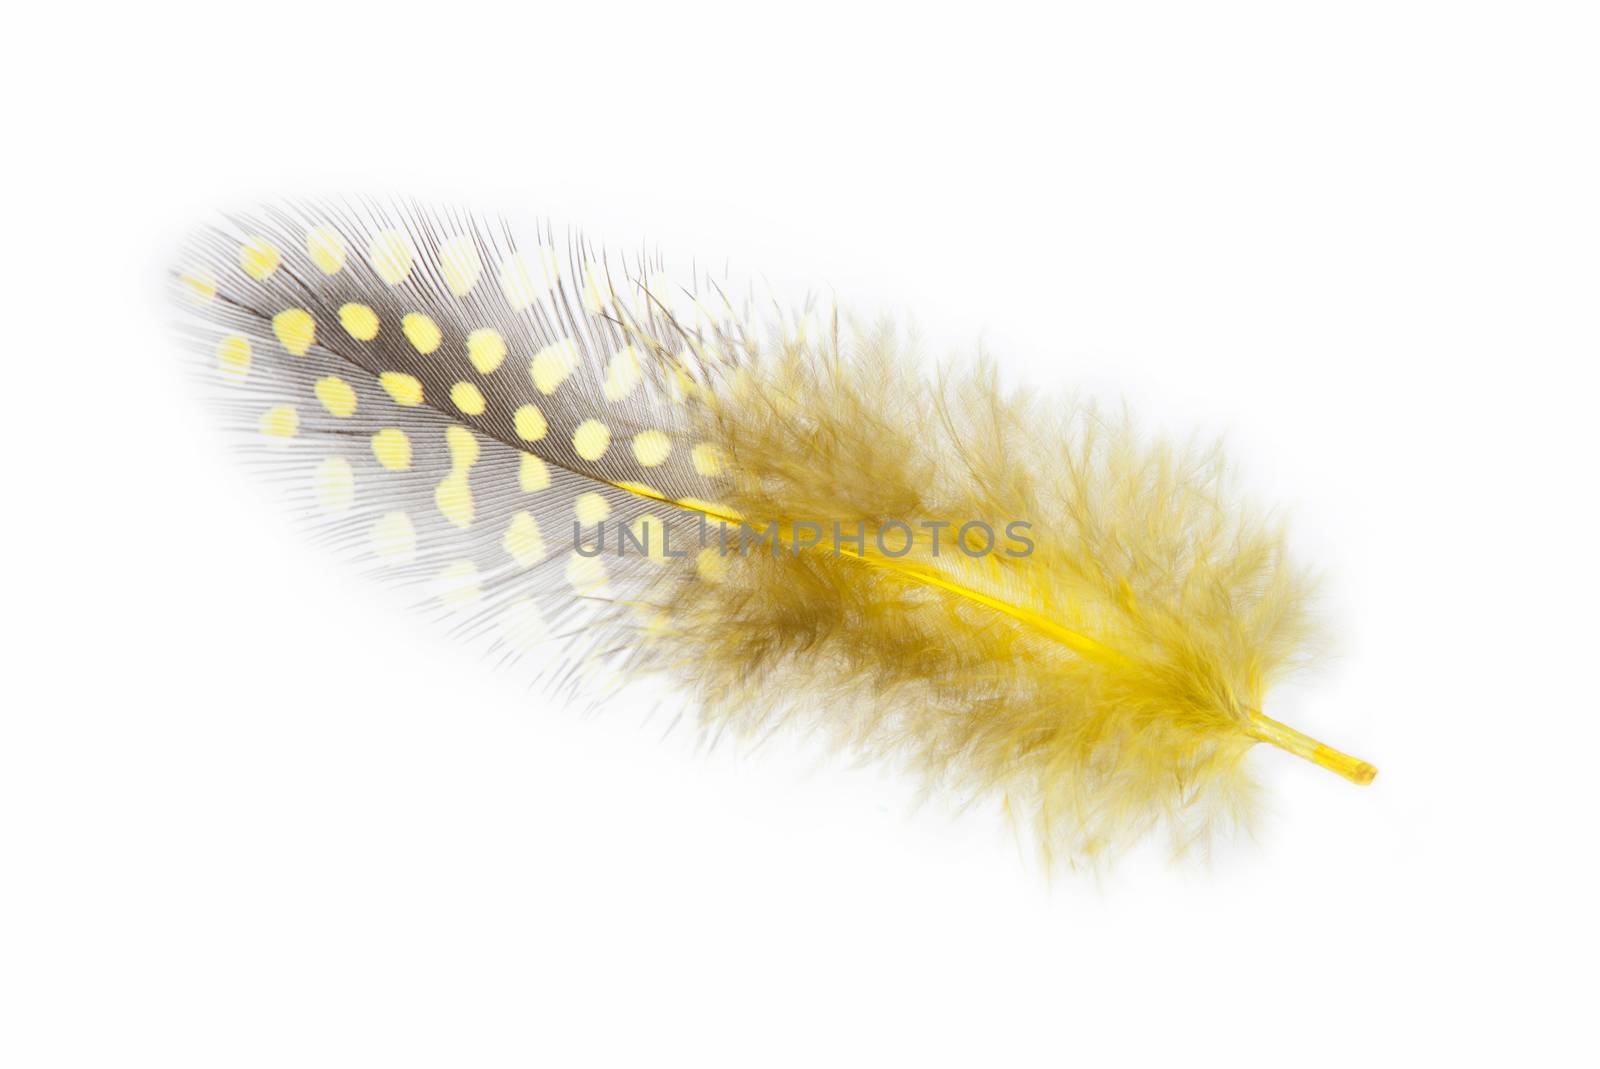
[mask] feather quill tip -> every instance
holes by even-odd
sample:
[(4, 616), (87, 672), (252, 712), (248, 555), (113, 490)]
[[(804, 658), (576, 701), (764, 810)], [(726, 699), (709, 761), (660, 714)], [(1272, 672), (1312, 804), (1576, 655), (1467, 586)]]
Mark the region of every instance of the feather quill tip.
[(1369, 785), (1375, 778), (1378, 771), (1376, 767), (1365, 761), (1343, 753), (1288, 726), (1258, 713), (1251, 715), (1250, 734), (1260, 741), (1267, 742), (1329, 770), (1358, 785)]

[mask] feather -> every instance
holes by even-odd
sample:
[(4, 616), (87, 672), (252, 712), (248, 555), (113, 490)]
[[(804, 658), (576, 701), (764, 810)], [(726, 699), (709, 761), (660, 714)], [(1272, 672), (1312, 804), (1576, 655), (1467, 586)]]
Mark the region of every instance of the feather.
[(270, 207), (197, 234), (173, 280), (197, 315), (185, 332), (205, 357), (204, 374), (249, 459), (281, 480), (320, 538), (416, 596), (500, 661), (534, 657), (556, 679), (665, 677), (692, 698), (705, 731), (760, 738), (778, 729), (817, 732), (849, 751), (913, 768), (929, 787), (966, 799), (999, 799), (1033, 828), (1046, 859), (1076, 864), (1106, 859), (1158, 828), (1187, 850), (1248, 815), (1254, 788), (1243, 757), (1263, 740), (1363, 784), (1376, 770), (1266, 716), (1266, 693), (1310, 649), (1309, 579), (1287, 556), (1283, 531), (1235, 502), (1220, 453), (1140, 440), (1126, 418), (1004, 390), (991, 363), (929, 375), (893, 326), (775, 312), (764, 327), (709, 278), (666, 285), (657, 257), (609, 258), (574, 237), (559, 248), (549, 231), (522, 242), (504, 225), (456, 211), (333, 201)]

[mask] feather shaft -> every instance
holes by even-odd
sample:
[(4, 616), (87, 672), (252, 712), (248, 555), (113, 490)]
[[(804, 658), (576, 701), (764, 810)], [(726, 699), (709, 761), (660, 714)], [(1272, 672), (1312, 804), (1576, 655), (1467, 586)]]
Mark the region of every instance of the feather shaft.
[[(1063, 626), (1041, 614), (954, 581), (931, 570), (838, 547), (838, 554), (887, 571), (909, 581), (932, 586), (1010, 617), (1086, 657), (1115, 668), (1133, 668), (1133, 659), (1089, 636)], [(1242, 730), (1249, 737), (1265, 742), (1335, 773), (1357, 785), (1369, 785), (1378, 774), (1375, 765), (1342, 752), (1255, 710), (1249, 710), (1248, 726)], [(621, 490), (723, 523), (737, 524), (741, 521), (733, 514), (681, 502), (640, 488), (616, 486)]]
[(1377, 775), (1377, 768), (1367, 762), (1343, 753), (1284, 724), (1251, 710), (1248, 734), (1331, 771), (1358, 785), (1369, 785)]

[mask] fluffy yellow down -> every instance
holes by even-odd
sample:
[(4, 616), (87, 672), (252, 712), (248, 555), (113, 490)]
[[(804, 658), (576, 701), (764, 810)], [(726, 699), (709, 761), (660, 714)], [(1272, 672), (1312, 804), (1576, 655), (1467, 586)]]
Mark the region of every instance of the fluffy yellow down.
[[(1141, 441), (1127, 424), (1088, 408), (1050, 407), (1002, 390), (989, 367), (935, 385), (911, 364), (892, 333), (879, 332), (844, 353), (828, 339), (787, 342), (709, 373), (710, 386), (697, 394), (695, 434), (724, 461), (720, 509), (791, 528), (797, 520), (842, 521), (846, 531), (900, 520), (918, 532), (910, 554), (889, 557), (869, 538), (862, 550), (823, 548), (728, 558), (717, 583), (682, 583), (670, 599), (654, 656), (696, 684), (709, 724), (757, 735), (782, 722), (817, 728), (857, 753), (901, 761), (921, 771), (932, 785), (998, 801), (1032, 826), (1048, 859), (1079, 863), (1102, 859), (1160, 826), (1180, 851), (1204, 845), (1218, 828), (1245, 819), (1253, 787), (1241, 760), (1255, 741), (1271, 741), (1363, 783), (1375, 770), (1271, 721), (1262, 712), (1268, 686), (1300, 657), (1308, 639), (1307, 579), (1285, 559), (1283, 532), (1231, 503), (1220, 455)], [(952, 532), (970, 520), (984, 520), (1002, 535), (1011, 520), (1027, 521), (1031, 554), (970, 557), (951, 546)], [(937, 556), (926, 522), (948, 522)]]

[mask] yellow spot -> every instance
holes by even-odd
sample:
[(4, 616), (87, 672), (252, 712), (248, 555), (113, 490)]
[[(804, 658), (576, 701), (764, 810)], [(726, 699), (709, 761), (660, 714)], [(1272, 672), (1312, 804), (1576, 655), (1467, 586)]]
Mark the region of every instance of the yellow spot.
[(545, 558), (546, 550), (542, 534), (534, 517), (528, 511), (521, 511), (512, 516), (501, 545), (520, 567), (531, 567)]
[(276, 271), (281, 261), (280, 251), (263, 237), (251, 236), (239, 249), (239, 263), (242, 270), (250, 277), (257, 280), (265, 280)]
[(715, 584), (721, 582), (726, 576), (728, 569), (728, 561), (719, 551), (718, 547), (712, 546), (701, 550), (696, 557), (696, 570), (700, 577), (707, 582)]
[(434, 321), (424, 314), (413, 312), (405, 315), (402, 320), (403, 332), (417, 350), (424, 355), (431, 354), (441, 345), (442, 333)]
[(458, 297), (466, 297), (478, 282), (483, 268), (482, 261), (470, 236), (462, 235), (446, 241), (439, 246), (438, 252), (442, 276), (448, 288)]
[(423, 392), (421, 384), (414, 376), (396, 372), (382, 372), (379, 377), (380, 385), (387, 391), (397, 404), (407, 407), (415, 407), (423, 403)]
[(347, 303), (340, 308), (339, 314), (342, 325), (349, 335), (357, 340), (370, 341), (379, 333), (380, 319), (370, 307), (357, 303)]
[(305, 356), (315, 339), (315, 322), (311, 315), (303, 309), (290, 308), (274, 316), (272, 322), (274, 332), (286, 350), (296, 356)]
[(323, 226), (311, 228), (307, 235), (306, 244), (307, 251), (314, 264), (326, 275), (333, 275), (338, 273), (344, 265), (347, 253), (347, 246), (339, 234), (330, 228)]
[(609, 362), (603, 392), (605, 399), (611, 402), (621, 401), (631, 394), (640, 382), (641, 376), (637, 350), (631, 345), (616, 352)]
[(550, 250), (542, 249), (541, 263), (536, 263), (524, 254), (516, 254), (508, 258), (502, 263), (499, 274), (499, 282), (503, 295), (514, 310), (523, 310), (533, 303), (547, 290), (556, 277), (554, 255)]
[(396, 511), (386, 513), (377, 520), (371, 529), (371, 539), (374, 552), (379, 556), (400, 563), (410, 563), (415, 557), (417, 542), (415, 528), (408, 514)]
[(691, 458), (696, 472), (705, 477), (710, 478), (718, 475), (722, 472), (724, 465), (720, 450), (714, 445), (704, 442), (695, 445), (691, 451)]
[(484, 375), (492, 374), (503, 362), (509, 350), (502, 335), (494, 328), (480, 328), (469, 333), (467, 338), (468, 358), (478, 372)]
[(503, 636), (508, 645), (520, 651), (527, 651), (534, 648), (548, 637), (548, 630), (538, 605), (533, 598), (521, 598), (507, 605), (503, 613), (501, 624)]
[(391, 286), (400, 284), (406, 280), (412, 268), (413, 254), (410, 242), (402, 232), (395, 230), (386, 230), (377, 234), (369, 246), (368, 257), (373, 269), (380, 279)]
[(271, 438), (282, 439), (293, 438), (299, 431), (299, 417), (295, 407), (288, 405), (278, 405), (270, 408), (261, 416), (260, 429), (263, 434)]
[(451, 391), (451, 400), (461, 412), (468, 416), (479, 416), (486, 410), (486, 401), (480, 389), (473, 383), (462, 381), (453, 385)]
[(519, 485), (523, 491), (532, 493), (544, 490), (550, 485), (550, 477), (548, 469), (542, 459), (531, 454), (523, 453), (519, 469)]
[(524, 440), (531, 442), (542, 440), (548, 430), (548, 425), (541, 411), (534, 404), (526, 404), (519, 407), (514, 414), (514, 428), (517, 435)]
[(338, 418), (346, 418), (352, 415), (357, 407), (357, 396), (351, 386), (343, 380), (334, 376), (328, 376), (317, 381), (314, 388), (315, 395), (329, 413)]
[(662, 431), (651, 429), (634, 436), (632, 448), (637, 461), (644, 467), (654, 467), (664, 463), (671, 451), (672, 445), (670, 438)]
[(598, 597), (606, 594), (608, 577), (605, 565), (599, 557), (585, 557), (575, 553), (569, 557), (564, 570), (567, 581), (579, 594), (588, 597)]
[(472, 561), (460, 560), (445, 566), (435, 577), (432, 584), (435, 596), (446, 605), (458, 606), (472, 603), (482, 595), (480, 571)]
[(214, 298), (217, 290), (217, 283), (213, 273), (204, 268), (199, 268), (181, 274), (179, 280), (181, 291), (189, 302), (198, 306), (206, 305)]
[(386, 428), (373, 435), (371, 442), (374, 455), (380, 464), (386, 469), (400, 471), (409, 469), (412, 461), (412, 452), (409, 439), (403, 431), (397, 428)]
[(350, 511), (354, 502), (354, 470), (344, 457), (331, 456), (322, 460), (316, 470), (314, 484), (321, 508), (328, 514), (340, 514)]
[(223, 375), (238, 382), (246, 379), (250, 371), (252, 356), (252, 349), (249, 340), (241, 335), (230, 335), (221, 339), (216, 352), (218, 366)]
[(657, 516), (646, 515), (638, 518), (631, 527), (633, 542), (628, 545), (631, 552), (635, 544), (642, 545), (645, 556), (658, 563), (665, 563), (666, 526)]
[(589, 419), (580, 424), (573, 436), (573, 448), (580, 457), (589, 461), (597, 461), (606, 452), (610, 442), (610, 432), (605, 424), (597, 420)]
[(446, 428), (446, 441), (452, 460), (452, 469), (458, 471), (464, 471), (476, 463), (480, 455), (480, 446), (478, 440), (470, 431), (463, 427), (453, 425)]
[(530, 369), (533, 384), (545, 395), (552, 394), (573, 371), (577, 363), (577, 348), (569, 338), (543, 349), (532, 358)]
[(451, 524), (460, 529), (470, 528), (474, 515), (474, 508), (467, 471), (458, 469), (447, 476), (436, 486), (435, 501), (440, 511)]
[(578, 521), (582, 526), (592, 526), (607, 518), (610, 513), (610, 505), (602, 495), (596, 492), (588, 492), (579, 496), (575, 502), (575, 514)]

